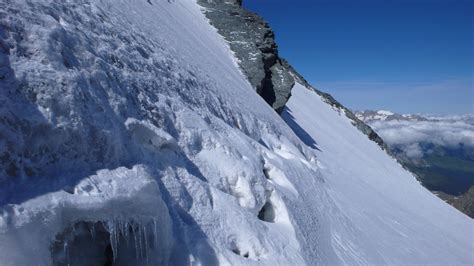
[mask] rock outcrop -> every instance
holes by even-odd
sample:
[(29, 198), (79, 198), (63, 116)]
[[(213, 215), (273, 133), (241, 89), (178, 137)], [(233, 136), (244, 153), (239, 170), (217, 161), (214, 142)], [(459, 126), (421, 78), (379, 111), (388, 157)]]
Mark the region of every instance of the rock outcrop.
[(242, 0), (199, 0), (198, 3), (205, 8), (205, 14), (209, 21), (229, 43), (231, 49), (239, 60), (239, 66), (251, 84), (262, 98), (279, 113), (283, 112), (284, 107), (291, 95), (291, 90), (296, 81), (309, 89), (314, 90), (325, 99), (328, 103), (337, 108), (344, 110), (346, 115), (358, 129), (383, 148), (386, 149), (384, 142), (370, 127), (356, 117), (352, 112), (337, 101), (329, 94), (318, 90), (312, 86), (284, 59), (279, 56), (278, 49), (275, 39), (275, 34), (265, 20), (256, 14), (247, 10), (242, 7)]
[(279, 56), (274, 33), (267, 23), (259, 16), (243, 8), (241, 0), (199, 0), (199, 2), (205, 9), (205, 13), (210, 22), (229, 43), (230, 47), (239, 60), (239, 66), (259, 95), (280, 114), (291, 94), (291, 89), (294, 85), (294, 81), (287, 68), (283, 65), (283, 61)]
[(463, 194), (456, 196), (450, 195), (443, 192), (438, 191), (433, 193), (454, 207), (468, 216), (474, 219), (474, 187), (473, 185), (468, 191)]

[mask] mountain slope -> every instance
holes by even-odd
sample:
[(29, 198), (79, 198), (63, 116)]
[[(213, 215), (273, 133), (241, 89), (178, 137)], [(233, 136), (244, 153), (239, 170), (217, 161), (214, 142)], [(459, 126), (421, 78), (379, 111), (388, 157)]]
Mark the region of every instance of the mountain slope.
[[(451, 207), (422, 187), (410, 173), (406, 171), (373, 142), (364, 137), (351, 123), (346, 117), (343, 110), (331, 107), (316, 92), (298, 84), (292, 89), (292, 95), (283, 114), (283, 118), (301, 138), (313, 143), (318, 151), (317, 156), (321, 173), (324, 178), (329, 196), (342, 212), (342, 216), (336, 215), (331, 218), (332, 245), (343, 262), (349, 264), (358, 263), (369, 264), (390, 263), (427, 263), (440, 264), (463, 263), (468, 264), (472, 262), (472, 258), (469, 254), (472, 250), (473, 223), (470, 219)], [(452, 225), (457, 227), (454, 231)]]
[[(302, 129), (319, 121), (335, 127), (332, 136), (366, 144), (371, 148), (364, 152), (355, 148), (347, 159), (366, 158), (373, 171), (358, 170), (350, 183), (353, 187), (344, 187), (342, 179), (349, 170), (338, 157), (341, 147), (311, 131), (305, 136), (293, 131), (255, 91), (239, 69), (237, 60), (225, 41), (209, 23), (195, 1), (141, 1), (109, 0), (49, 1), (0, 1), (0, 59), (2, 63), (0, 85), (0, 261), (2, 265), (84, 265), (205, 264), (331, 264), (347, 262), (424, 262), (472, 263), (470, 240), (466, 231), (472, 230), (472, 222), (431, 197), (382, 151), (328, 105), (320, 101), (321, 112), (307, 117), (293, 114)], [(370, 196), (380, 196), (382, 202), (370, 210), (362, 208)], [(419, 209), (421, 203), (444, 218), (429, 222), (427, 212)], [(370, 176), (364, 181), (362, 174), (379, 173), (388, 167), (390, 175), (381, 180)], [(410, 199), (420, 201), (413, 205), (400, 199), (406, 188)], [(312, 111), (312, 103), (303, 102), (302, 111)], [(393, 200), (396, 212), (385, 210)], [(360, 181), (365, 185), (357, 187), (354, 181)], [(290, 104), (289, 108), (295, 112), (298, 107)], [(391, 249), (377, 247), (391, 244)], [(319, 144), (308, 142), (308, 136)], [(293, 90), (302, 92), (298, 84)], [(324, 151), (318, 154), (315, 145)], [(373, 227), (363, 226), (368, 221)]]
[[(290, 180), (304, 177), (309, 187), (318, 188), (320, 182), (312, 155), (271, 108), (258, 96), (237, 67), (236, 60), (224, 41), (208, 23), (198, 6), (194, 2), (138, 1), (80, 1), (51, 2), (10, 1), (2, 3), (2, 59), (6, 66), (2, 71), (7, 78), (1, 80), (2, 154), (1, 196), (0, 245), (2, 264), (13, 265), (52, 264), (105, 264), (113, 258), (119, 264), (143, 264), (145, 259), (163, 263), (250, 263), (254, 261), (277, 264), (332, 261), (325, 254), (324, 226), (313, 228), (316, 221), (323, 222), (316, 205), (302, 199)], [(315, 195), (323, 201), (325, 197), (322, 191)]]
[(401, 115), (386, 111), (365, 111), (356, 113), (359, 118), (369, 124), (383, 137), (389, 148), (392, 155), (404, 166), (416, 175), (419, 181), (427, 188), (457, 208), (473, 218), (473, 193), (468, 191), (474, 186), (474, 119), (472, 115), (434, 117), (423, 115), (413, 115), (409, 114)]

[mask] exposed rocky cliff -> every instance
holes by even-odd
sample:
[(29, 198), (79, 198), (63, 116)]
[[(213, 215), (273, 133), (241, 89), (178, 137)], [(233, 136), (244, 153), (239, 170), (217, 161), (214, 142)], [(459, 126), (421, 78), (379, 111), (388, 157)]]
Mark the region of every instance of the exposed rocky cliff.
[(259, 16), (241, 7), (242, 0), (199, 0), (199, 2), (205, 9), (205, 13), (210, 22), (229, 43), (230, 47), (239, 60), (239, 64), (241, 69), (257, 92), (260, 95), (280, 114), (291, 94), (291, 89), (294, 85), (294, 80), (278, 55), (278, 50), (274, 33), (267, 23)]
[(259, 95), (261, 95), (266, 101), (270, 105), (280, 114), (291, 95), (291, 90), (296, 81), (309, 89), (314, 90), (326, 100), (326, 102), (339, 109), (342, 109), (346, 115), (353, 123), (356, 127), (384, 149), (387, 149), (382, 139), (367, 125), (356, 117), (352, 112), (337, 101), (329, 94), (316, 89), (312, 86), (284, 59), (279, 56), (278, 49), (275, 39), (275, 34), (265, 20), (256, 14), (247, 10), (242, 7), (242, 0), (201, 0), (197, 1), (205, 8), (205, 13), (210, 22), (229, 43), (231, 49), (239, 60), (239, 66)]

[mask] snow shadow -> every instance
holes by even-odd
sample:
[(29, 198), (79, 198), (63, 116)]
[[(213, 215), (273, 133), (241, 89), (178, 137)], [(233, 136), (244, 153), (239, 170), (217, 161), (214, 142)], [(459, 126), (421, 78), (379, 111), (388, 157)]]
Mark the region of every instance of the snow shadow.
[(308, 146), (319, 151), (322, 151), (317, 147), (317, 143), (311, 136), (311, 135), (300, 126), (299, 125), (292, 114), (292, 112), (290, 108), (289, 107), (285, 107), (285, 108), (281, 115), (282, 118), (287, 124), (303, 143), (304, 143)]
[[(24, 80), (18, 78), (10, 63), (10, 55), (9, 32), (0, 26), (0, 209), (6, 208), (6, 204), (19, 204), (42, 195), (63, 190), (72, 194), (75, 186), (83, 179), (95, 174), (99, 169), (107, 169), (112, 170), (122, 166), (130, 169), (136, 164), (143, 164), (152, 163), (156, 157), (139, 154), (135, 151), (130, 151), (127, 129), (123, 123), (123, 118), (117, 116), (105, 102), (98, 103), (105, 111), (112, 122), (105, 125), (102, 131), (94, 125), (87, 124), (81, 129), (63, 128), (57, 127), (49, 122), (38, 108), (39, 88), (34, 86), (43, 86), (47, 88), (48, 84), (31, 84)], [(185, 168), (191, 174), (203, 181), (207, 181), (196, 165), (190, 160), (179, 146), (175, 145), (171, 149), (175, 160), (157, 160), (164, 163), (163, 168), (170, 165), (175, 168)], [(84, 83), (77, 83), (77, 91), (88, 87)], [(106, 135), (107, 131), (117, 131), (117, 135)], [(168, 157), (165, 154), (161, 154), (158, 158)], [(20, 29), (18, 34), (22, 34)]]
[(106, 169), (111, 170), (121, 167), (132, 169), (134, 165), (141, 164), (147, 164), (160, 169), (166, 169), (168, 166), (174, 169), (185, 168), (187, 172), (203, 182), (207, 182), (207, 180), (200, 170), (198, 166), (193, 163), (179, 146), (174, 146), (173, 151), (168, 151), (164, 154), (158, 156), (142, 155), (141, 156), (136, 153), (130, 153), (137, 156), (138, 160), (130, 161), (125, 161), (119, 164), (113, 162), (102, 165), (90, 166), (79, 172), (74, 172), (58, 173), (52, 176), (47, 177), (39, 176), (32, 176), (20, 181), (18, 176), (4, 182), (0, 182), (0, 208), (8, 204), (20, 204), (33, 198), (53, 192), (63, 190), (71, 194), (74, 194), (74, 188), (81, 180), (97, 173), (98, 170)]
[[(157, 179), (161, 194), (164, 201), (168, 208), (170, 216), (173, 221), (172, 227), (173, 235), (175, 242), (170, 261), (171, 265), (188, 265), (190, 256), (200, 259), (200, 265), (219, 265), (217, 255), (209, 243), (206, 235), (194, 218), (173, 198), (168, 190), (161, 180)], [(181, 192), (185, 194), (181, 196), (190, 202), (186, 203), (191, 206), (193, 203), (193, 198), (184, 188)]]
[(27, 193), (23, 194), (23, 189), (17, 190), (19, 188), (23, 188), (27, 190), (38, 189), (27, 180), (36, 175), (36, 169), (28, 156), (29, 152), (28, 147), (28, 138), (36, 135), (35, 129), (48, 127), (48, 122), (33, 102), (36, 98), (36, 94), (21, 82), (16, 76), (15, 72), (11, 66), (10, 57), (10, 47), (7, 41), (9, 35), (2, 26), (0, 28), (0, 138), (0, 207), (10, 203), (17, 203), (24, 200), (14, 200), (13, 197), (23, 197), (30, 198), (35, 197), (37, 192), (30, 196), (26, 196)]

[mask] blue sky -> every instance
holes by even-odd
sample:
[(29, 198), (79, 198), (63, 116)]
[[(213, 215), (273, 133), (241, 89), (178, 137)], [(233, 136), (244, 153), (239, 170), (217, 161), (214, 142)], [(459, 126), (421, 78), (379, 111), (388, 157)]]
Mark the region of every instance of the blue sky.
[(355, 110), (372, 109), (386, 109), (403, 113), (422, 113), (445, 114), (474, 113), (473, 78), (473, 61), (474, 1), (468, 0), (293, 0), (244, 0), (244, 6), (261, 15), (268, 21), (276, 33), (281, 56), (285, 58), (316, 87), (332, 94), (345, 105)]

